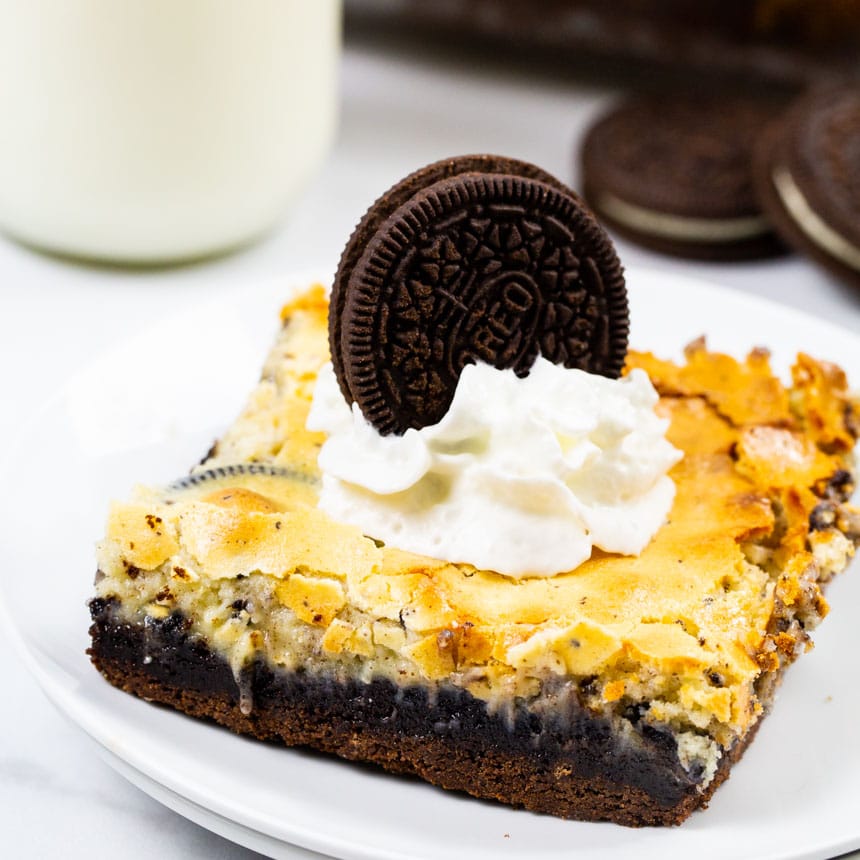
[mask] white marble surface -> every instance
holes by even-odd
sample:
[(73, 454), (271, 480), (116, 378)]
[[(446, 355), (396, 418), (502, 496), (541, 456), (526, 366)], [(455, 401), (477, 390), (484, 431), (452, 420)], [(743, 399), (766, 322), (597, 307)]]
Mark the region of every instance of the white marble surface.
[[(482, 61), (453, 63), (431, 55), (410, 56), (404, 50), (385, 53), (360, 45), (348, 48), (343, 65), (343, 112), (339, 140), (325, 167), (287, 220), (262, 242), (244, 252), (202, 265), (161, 271), (135, 272), (91, 268), (43, 257), (0, 238), (0, 453), (13, 452), (18, 423), (89, 359), (133, 330), (215, 294), (238, 293), (249, 283), (304, 267), (332, 268), (353, 225), (378, 192), (415, 167), (440, 157), (470, 151), (495, 151), (532, 160), (574, 183), (572, 151), (579, 134), (612, 93), (562, 80), (535, 76)], [(205, 831), (150, 799), (103, 763), (92, 743), (51, 707), (8, 646), (0, 649), (0, 669), (7, 692), (0, 713), (0, 820), (3, 826), (3, 857), (227, 858), (260, 856)], [(860, 332), (860, 297), (797, 258), (747, 265), (704, 265), (670, 260), (618, 243), (624, 262), (686, 272), (779, 301)], [(34, 578), (34, 595), (38, 596), (38, 571), (20, 571)], [(768, 320), (761, 320), (762, 342), (768, 342)]]

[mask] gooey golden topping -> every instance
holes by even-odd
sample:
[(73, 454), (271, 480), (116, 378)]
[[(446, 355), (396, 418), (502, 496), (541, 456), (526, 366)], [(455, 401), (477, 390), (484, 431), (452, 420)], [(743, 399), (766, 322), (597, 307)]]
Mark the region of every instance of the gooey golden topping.
[[(810, 517), (827, 496), (829, 480), (849, 466), (857, 409), (839, 369), (800, 355), (789, 390), (772, 374), (767, 353), (757, 349), (743, 361), (709, 352), (701, 340), (690, 346), (683, 366), (631, 352), (627, 366), (646, 369), (661, 395), (660, 412), (671, 420), (668, 439), (686, 454), (670, 473), (678, 490), (668, 521), (638, 558), (595, 551), (580, 567), (552, 578), (516, 581), (486, 570), (429, 559), (381, 545), (318, 511), (316, 455), (324, 437), (304, 430), (316, 370), (327, 360), (326, 302), (316, 289), (284, 309), (285, 327), (248, 406), (197, 474), (233, 464), (264, 464), (282, 472), (229, 473), (178, 489), (139, 491), (131, 502), (113, 505), (99, 553), (101, 595), (119, 594), (124, 607), (147, 613), (154, 603), (196, 613), (199, 634), (230, 652), (234, 663), (260, 650), (276, 665), (301, 660), (323, 670), (345, 671), (360, 658), (365, 671), (430, 683), (445, 679), (486, 698), (535, 695), (549, 679), (572, 679), (610, 706), (649, 701), (649, 718), (709, 732), (722, 743), (744, 731), (759, 715), (755, 685), (808, 645), (807, 630), (827, 611), (818, 583), (845, 564), (854, 547), (835, 526), (810, 532)], [(275, 629), (280, 623), (290, 629), (289, 637), (248, 638), (246, 630)], [(255, 595), (250, 608), (225, 612), (224, 601), (246, 593)], [(172, 583), (171, 598), (153, 601), (153, 590), (161, 581)], [(856, 516), (843, 504), (833, 518)]]

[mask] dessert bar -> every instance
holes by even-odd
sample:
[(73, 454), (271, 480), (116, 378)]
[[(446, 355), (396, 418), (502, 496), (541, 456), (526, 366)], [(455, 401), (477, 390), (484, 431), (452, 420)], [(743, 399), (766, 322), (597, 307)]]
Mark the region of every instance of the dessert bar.
[(811, 646), (810, 633), (828, 611), (822, 588), (848, 564), (860, 539), (860, 512), (849, 504), (860, 409), (840, 368), (800, 353), (785, 386), (760, 347), (742, 359), (710, 351), (702, 338), (691, 343), (680, 365), (652, 353), (627, 351), (629, 315), (623, 271), (607, 234), (575, 193), (535, 166), (495, 156), (462, 156), (426, 166), (398, 183), (375, 202), (349, 239), (328, 298), (319, 284), (294, 297), (282, 311), (282, 327), (247, 406), (199, 465), (167, 487), (140, 487), (109, 510), (91, 608), (91, 659), (107, 680), (123, 690), (255, 737), (311, 747), (480, 797), (562, 817), (637, 825), (677, 824), (706, 803), (757, 732), (786, 666)]
[(857, 413), (839, 369), (801, 355), (787, 389), (772, 375), (766, 354), (757, 351), (741, 362), (694, 343), (681, 366), (633, 352), (627, 366), (647, 369), (661, 395), (659, 411), (670, 419), (669, 440), (686, 454), (672, 472), (678, 491), (669, 520), (638, 558), (599, 553), (568, 575), (518, 580), (381, 546), (358, 529), (332, 521), (315, 507), (321, 478), (315, 462), (323, 435), (304, 429), (317, 369), (328, 359), (326, 301), (317, 287), (284, 308), (283, 326), (247, 407), (204, 462), (172, 486), (145, 490), (111, 508), (92, 608), (92, 660), (109, 681), (122, 689), (257, 737), (304, 745), (421, 777), (437, 785), (547, 813), (633, 825), (678, 823), (708, 799), (746, 747), (770, 705), (783, 669), (809, 646), (810, 631), (828, 611), (821, 589), (847, 563), (860, 536), (858, 513), (845, 503), (854, 485), (849, 454), (857, 432)]

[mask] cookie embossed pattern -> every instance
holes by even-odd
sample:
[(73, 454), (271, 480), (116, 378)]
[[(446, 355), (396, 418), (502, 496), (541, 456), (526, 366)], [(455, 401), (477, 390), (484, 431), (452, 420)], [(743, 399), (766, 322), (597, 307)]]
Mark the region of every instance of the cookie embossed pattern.
[[(341, 321), (332, 328), (331, 353), (345, 393), (381, 432), (388, 433), (438, 423), (449, 407), (461, 370), (468, 364), (482, 362), (525, 375), (539, 353), (552, 362), (615, 377), (623, 366), (628, 334), (628, 312), (622, 271), (609, 239), (572, 192), (534, 177), (535, 167), (520, 175), (473, 173), (475, 156), (439, 163), (455, 174), (416, 191), (381, 224), (355, 265), (347, 254), (336, 277), (333, 304), (343, 308)], [(506, 162), (505, 170), (517, 169), (520, 163)], [(361, 224), (356, 233), (365, 238)]]

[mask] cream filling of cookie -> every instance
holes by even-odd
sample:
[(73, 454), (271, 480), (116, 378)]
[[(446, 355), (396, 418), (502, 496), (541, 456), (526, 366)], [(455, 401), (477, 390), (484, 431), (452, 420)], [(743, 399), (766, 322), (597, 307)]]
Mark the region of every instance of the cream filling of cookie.
[(796, 183), (788, 168), (781, 164), (773, 170), (772, 177), (773, 183), (781, 202), (792, 218), (795, 224), (811, 242), (840, 262), (860, 272), (860, 248), (831, 227), (812, 209), (808, 201)]
[(727, 243), (752, 239), (771, 232), (766, 218), (757, 215), (734, 218), (697, 218), (667, 214), (626, 202), (611, 194), (603, 194), (598, 199), (598, 209), (619, 224), (637, 232), (658, 238), (684, 242)]

